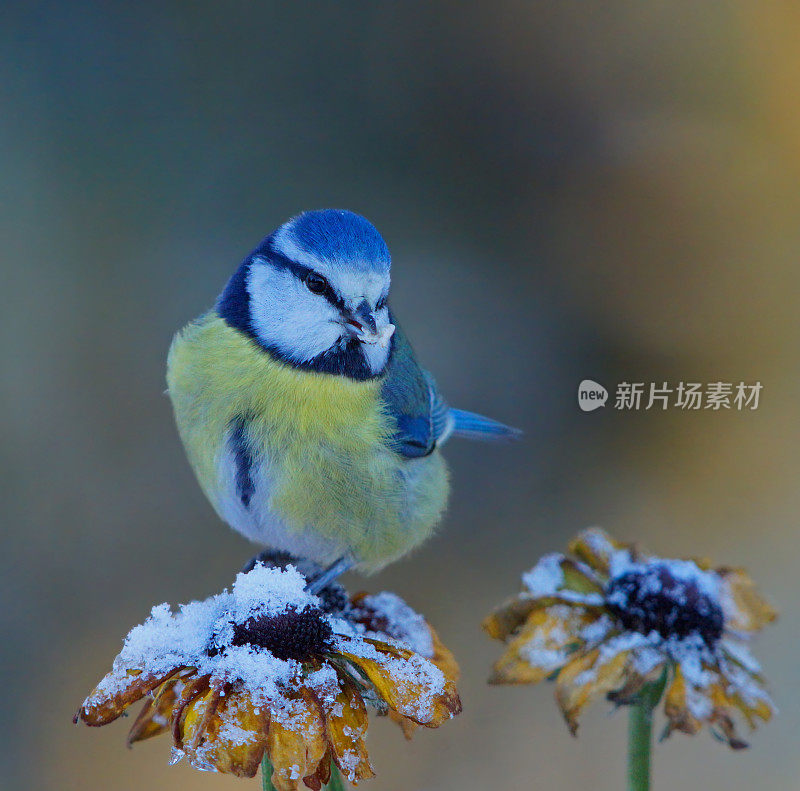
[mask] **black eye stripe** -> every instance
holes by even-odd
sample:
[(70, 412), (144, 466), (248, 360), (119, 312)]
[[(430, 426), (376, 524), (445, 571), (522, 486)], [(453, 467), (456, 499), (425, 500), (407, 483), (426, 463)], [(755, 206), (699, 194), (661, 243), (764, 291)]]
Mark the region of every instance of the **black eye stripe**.
[(345, 304), (341, 295), (337, 293), (335, 289), (328, 280), (311, 268), (298, 263), (278, 252), (271, 248), (268, 256), (259, 256), (260, 259), (271, 264), (277, 268), (289, 271), (303, 283), (309, 275), (316, 275), (322, 278), (328, 283), (328, 288), (319, 294), (335, 307), (341, 310), (345, 310)]

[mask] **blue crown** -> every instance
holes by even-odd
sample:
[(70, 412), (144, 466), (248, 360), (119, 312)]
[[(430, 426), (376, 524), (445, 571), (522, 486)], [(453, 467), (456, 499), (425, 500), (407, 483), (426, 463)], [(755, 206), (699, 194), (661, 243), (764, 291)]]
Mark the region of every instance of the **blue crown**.
[(283, 227), (288, 238), (306, 253), (330, 264), (345, 262), (349, 265), (367, 271), (386, 272), (390, 267), (391, 259), (388, 247), (378, 231), (367, 219), (353, 212), (342, 210), (326, 209), (306, 212), (287, 222)]

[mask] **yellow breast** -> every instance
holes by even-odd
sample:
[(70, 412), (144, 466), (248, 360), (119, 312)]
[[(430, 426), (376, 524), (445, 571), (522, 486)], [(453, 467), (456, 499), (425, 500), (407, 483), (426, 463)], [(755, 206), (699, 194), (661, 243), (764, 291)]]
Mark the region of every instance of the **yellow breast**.
[(410, 462), (392, 451), (386, 445), (394, 426), (380, 399), (380, 380), (356, 381), (343, 377), (296, 369), (274, 359), (212, 312), (182, 330), (173, 342), (168, 361), (168, 388), (187, 455), (205, 492), (216, 508), (221, 496), (219, 461), (231, 423), (238, 418), (246, 418), (249, 444), (269, 466), (272, 481), (269, 507), (292, 531), (313, 530), (327, 540), (340, 542), (376, 566), (402, 554), (429, 534), (443, 509), (447, 491), (445, 466), (439, 454)]
[(170, 350), (167, 375), (168, 390), (174, 405), (179, 429), (193, 464), (203, 473), (202, 477), (213, 476), (213, 456), (234, 418), (243, 416), (256, 424), (254, 430), (263, 432), (262, 441), (278, 449), (297, 442), (333, 443), (353, 448), (385, 441), (391, 429), (379, 403), (380, 383), (376, 380), (366, 382), (301, 370), (281, 363), (257, 348), (251, 340), (232, 328), (213, 312), (193, 322), (177, 335)]

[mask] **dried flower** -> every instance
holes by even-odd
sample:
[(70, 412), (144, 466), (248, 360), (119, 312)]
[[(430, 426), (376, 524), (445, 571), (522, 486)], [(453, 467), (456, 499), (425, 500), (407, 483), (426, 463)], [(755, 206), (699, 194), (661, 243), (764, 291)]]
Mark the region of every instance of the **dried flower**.
[(85, 701), (75, 717), (93, 726), (106, 725), (143, 697), (148, 697), (130, 732), (129, 744), (169, 731), (174, 739), (173, 762), (186, 756), (193, 767), (252, 778), (266, 752), (273, 767), (272, 783), (278, 791), (296, 790), (302, 783), (317, 790), (330, 779), (331, 760), (353, 784), (374, 775), (364, 742), (368, 724), (367, 705), (390, 714), (408, 730), (414, 726), (437, 727), (461, 710), (455, 683), (458, 668), (425, 621), (394, 594), (362, 595), (349, 602), (339, 585), (316, 597), (305, 592), (306, 578), (291, 566), (284, 569), (258, 565), (238, 576), (231, 590), (171, 611), (167, 604), (154, 607), (149, 618), (130, 632), (109, 673)]
[(545, 556), (523, 578), (524, 590), (488, 617), (483, 626), (491, 637), (508, 642), (507, 650), (495, 666), (491, 683), (536, 683), (555, 676), (557, 701), (573, 734), (577, 731), (579, 714), (592, 699), (603, 693), (616, 704), (632, 704), (646, 685), (666, 677), (665, 712), (668, 722), (665, 736), (675, 730), (694, 735), (705, 723), (734, 749), (747, 746), (738, 736), (733, 715), (740, 714), (752, 729), (758, 719), (769, 720), (775, 707), (764, 689), (759, 666), (744, 643), (748, 637), (776, 618), (776, 613), (755, 590), (749, 576), (742, 569), (712, 568), (705, 561), (663, 559), (647, 555), (630, 545), (616, 542), (600, 529), (594, 528), (582, 532), (568, 547), (571, 557), (556, 553)]

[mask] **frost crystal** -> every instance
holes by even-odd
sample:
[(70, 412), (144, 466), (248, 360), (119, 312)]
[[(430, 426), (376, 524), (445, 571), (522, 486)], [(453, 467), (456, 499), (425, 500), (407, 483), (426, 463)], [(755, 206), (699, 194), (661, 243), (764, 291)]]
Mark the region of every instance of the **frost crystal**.
[(552, 595), (563, 585), (564, 577), (561, 567), (563, 556), (557, 553), (552, 553), (542, 557), (533, 569), (522, 575), (522, 581), (530, 594), (538, 597)]

